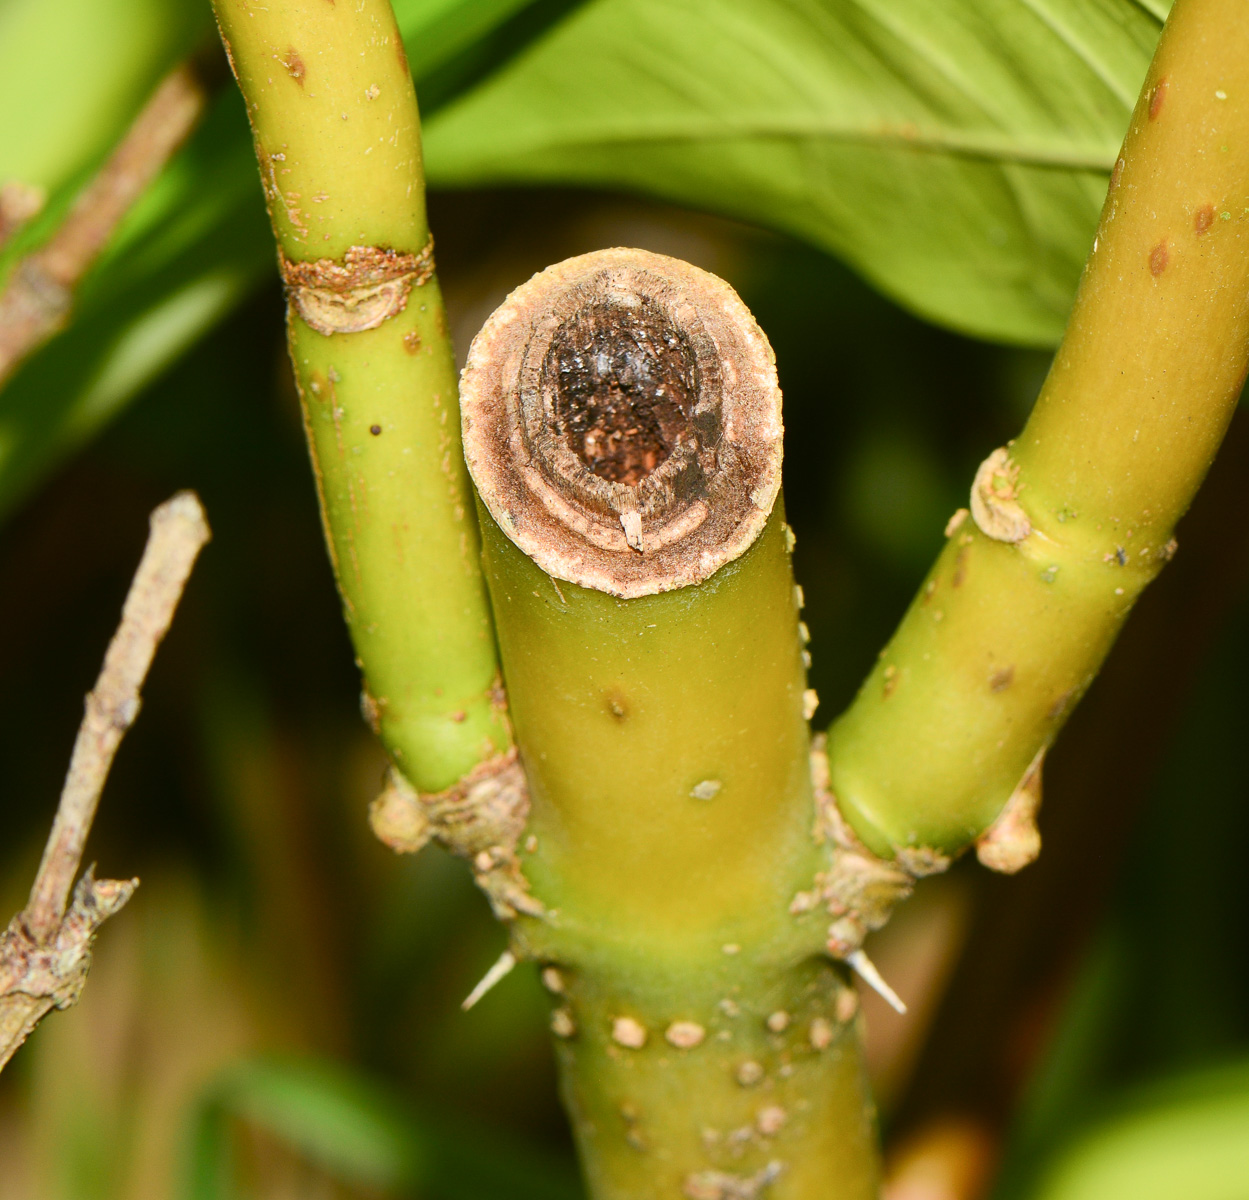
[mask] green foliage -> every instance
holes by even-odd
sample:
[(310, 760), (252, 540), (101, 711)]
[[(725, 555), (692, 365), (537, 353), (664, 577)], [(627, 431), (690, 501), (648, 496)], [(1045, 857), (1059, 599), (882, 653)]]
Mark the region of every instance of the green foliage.
[[(233, 1200), (241, 1194), (233, 1155), (233, 1133), (240, 1122), (279, 1141), (334, 1181), (395, 1196), (432, 1196), (444, 1200), (492, 1200), (505, 1194), (513, 1200), (575, 1200), (580, 1194), (574, 1174), (563, 1164), (511, 1143), (505, 1135), (417, 1117), (403, 1101), (362, 1073), (319, 1059), (257, 1059), (238, 1063), (223, 1073), (205, 1092), (193, 1117), (183, 1200)], [(490, 1154), (479, 1152), (487, 1144)]]
[(209, 17), (206, 6), (194, 0), (128, 0), (106, 4), (96, 0), (6, 0), (0, 7), (0, 112), (7, 114), (0, 137), (0, 184), (16, 179), (54, 194), (79, 181), (84, 171), (96, 164), (118, 138), (169, 63), (185, 53), (207, 32)]
[(81, 291), (75, 319), (66, 331), (31, 359), (0, 395), (0, 513), (32, 489), (53, 466), (82, 445), (238, 303), (268, 271), (273, 241), (256, 190), (255, 168), (248, 143), (237, 136), (246, 124), (237, 94), (220, 95), (197, 134), (137, 205)]
[(785, 230), (843, 257), (883, 290), (929, 318), (979, 336), (1025, 344), (1052, 344), (1060, 334), (1120, 143), (1161, 23), (1133, 0), (746, 0), (594, 0), (428, 123), (427, 150), (431, 185), (555, 181), (626, 188)]
[[(10, 509), (54, 466), (83, 444), (236, 305), (273, 267), (273, 251), (242, 102), (232, 84), (217, 97), (203, 124), (130, 215), (82, 290), (75, 320), (63, 335), (35, 356), (0, 395), (0, 514)], [(121, 121), (99, 126), (88, 150), (67, 158), (59, 175), (45, 174), (51, 191), (47, 214), (0, 256), (0, 273), (52, 227), (81, 185), (83, 164), (97, 165), (145, 97), (144, 90), (187, 49), (187, 37), (159, 42), (159, 54), (121, 56), (119, 69), (129, 64), (129, 111)], [(410, 1), (396, 6), (408, 42), (424, 47), (418, 60), (423, 70), (433, 70), (491, 31), (520, 5), (518, 0), (470, 6), (461, 0)], [(207, 7), (199, 24), (180, 18), (182, 0), (111, 0), (106, 7), (124, 30), (128, 17), (159, 33), (162, 25), (146, 11), (155, 7), (180, 30), (205, 32)], [(77, 112), (105, 109), (118, 80), (99, 72), (83, 74), (61, 90)], [(0, 20), (0, 55), (20, 56), (28, 40), (41, 47), (55, 41), (48, 29)], [(16, 122), (0, 132), (0, 180), (27, 179)], [(73, 24), (77, 0), (39, 0), (47, 25)]]
[[(571, 1155), (561, 1140), (544, 1025), (546, 1001), (532, 970), (523, 966), (467, 1016), (457, 1006), (502, 948), (502, 937), (460, 863), (436, 852), (402, 860), (371, 842), (362, 815), (380, 780), (381, 760), (358, 716), (353, 668), (315, 514), (295, 400), (281, 385), (281, 300), (271, 283), (214, 330), (11, 522), (0, 542), (0, 619), (7, 630), (0, 701), (0, 804), (9, 834), (0, 861), (14, 912), (24, 899), (82, 704), (141, 546), (148, 508), (182, 485), (201, 490), (216, 532), (161, 656), (102, 808), (93, 844), (102, 871), (144, 879), (133, 906), (103, 934), (82, 1004), (51, 1019), (0, 1080), (3, 1200), (117, 1200), (172, 1195), (161, 1133), (181, 1145), (203, 1077), (178, 1063), (211, 1057), (211, 1069), (262, 1049), (319, 1053), (386, 1090), (426, 1157), (414, 1160), (430, 1200), (563, 1200), (578, 1195)], [(807, 247), (644, 206), (548, 193), (482, 201), (436, 196), (431, 213), (450, 279), (472, 281), (454, 297), (452, 327), (461, 328), (482, 291), (497, 294), (546, 260), (582, 250), (586, 240), (634, 236), (657, 249), (683, 247), (734, 282), (774, 342), (787, 403), (786, 500), (815, 655), (811, 680), (830, 712), (849, 701), (941, 540), (941, 526), (986, 448), (1011, 436), (1033, 397), (1045, 356), (974, 343), (918, 322)], [(1098, 959), (1075, 1001), (1079, 1037), (1038, 1051), (1045, 1063), (1070, 1068), (1045, 1103), (1062, 1121), (1039, 1132), (1028, 1177), (999, 1200), (1031, 1200), (1041, 1166), (1074, 1145), (1107, 1099), (1141, 1078), (1243, 1053), (1249, 1038), (1246, 877), (1236, 858), (1249, 835), (1240, 732), (1249, 655), (1249, 611), (1240, 612), (1230, 635), (1213, 645), (1148, 825), (1131, 849), (1131, 972)], [(309, 1195), (377, 1199), (377, 1190), (329, 1186), (324, 1156), (247, 1116), (221, 1115), (239, 1169), (257, 1134), (287, 1151)], [(910, 542), (883, 542), (864, 508), (921, 448), (929, 455), (928, 484), (886, 499)], [(1063, 740), (1069, 774), (1096, 774), (1108, 756), (1121, 769), (1149, 755), (1135, 726), (1120, 740)], [(1026, 918), (1033, 874), (1063, 852), (1056, 826), (1066, 789), (1054, 785), (1041, 818), (1050, 842), (1039, 863), (992, 896)], [(172, 873), (208, 884), (213, 920), (180, 921), (162, 880)], [(1181, 528), (1181, 552), (1158, 586), (1209, 589), (1197, 566), (1197, 533)], [(182, 984), (167, 979), (184, 957), (219, 949), (247, 957), (237, 972), (194, 970)], [(278, 1012), (214, 1050), (259, 991)], [(1168, 659), (1203, 633), (1191, 620), (1176, 621), (1155, 653)], [(1247, 543), (1218, 518), (1220, 577)], [(1068, 910), (1046, 909), (1039, 951), (1076, 920)], [(20, 1114), (46, 1165), (23, 1176)], [(152, 921), (141, 958), (161, 969), (136, 981), (132, 941)], [(967, 1012), (969, 1054), (986, 1045), (979, 1011)], [(154, 1160), (142, 1192), (133, 1162), (142, 1146)], [(1078, 817), (1084, 831), (1110, 795)], [(868, 1025), (887, 1039), (890, 1017)], [(168, 1072), (193, 1075), (181, 1091)]]
[[(930, 319), (983, 337), (1025, 344), (1052, 344), (1060, 334), (1113, 161), (1163, 16), (1164, 0), (657, 0), (398, 0), (396, 10), (427, 117), (427, 169), (433, 187), (567, 183), (641, 192), (783, 230), (844, 258), (883, 290)], [(11, 506), (182, 353), (273, 267), (241, 104), (228, 93), (142, 205), (95, 274), (74, 327), (34, 359), (0, 398), (0, 514)], [(137, 22), (149, 33), (121, 54), (100, 53), (112, 66), (66, 76), (56, 94), (68, 112), (95, 114), (42, 176), (52, 190), (47, 219), (0, 260), (1, 271), (70, 201), (86, 165), (99, 161), (150, 83), (201, 26), (185, 19), (182, 0), (108, 0), (111, 36)], [(31, 5), (11, 0), (0, 21), (0, 62), (19, 61), (65, 27), (88, 46), (94, 25), (76, 17), (81, 0), (39, 0), (39, 25), (18, 19)], [(38, 172), (24, 147), (62, 138), (49, 112), (33, 144), (24, 123), (10, 122), (0, 136), (0, 179)], [(1, 75), (0, 89), (21, 88), (27, 74)]]
[(1056, 1158), (1032, 1200), (1104, 1200), (1130, 1197), (1134, 1200), (1241, 1200), (1249, 1191), (1249, 1064), (1244, 1063), (1167, 1080), (1140, 1092), (1122, 1105), (1120, 1112), (1099, 1122)]
[[(631, 189), (777, 226), (837, 252), (915, 309), (975, 332), (1033, 342), (1050, 340), (1062, 318), (1132, 95), (1166, 5), (1125, 0), (823, 4), (722, 0), (717, 5), (609, 0), (555, 6), (516, 0), (410, 0), (397, 6), (430, 115), (430, 173), (443, 184), (561, 181)], [(218, 591), (236, 605), (271, 603), (261, 616), (202, 594), (200, 640), (154, 699), (132, 749), (128, 776), (105, 804), (109, 860), (126, 871), (143, 837), (179, 837), (199, 851), (229, 823), (198, 792), (208, 774), (176, 738), (208, 660), (260, 653), (271, 679), (309, 705), (348, 695), (352, 677), (311, 514), (296, 425), (272, 401), (272, 365), (279, 355), (275, 296), (188, 356), (84, 467), (63, 524), (45, 507), (20, 531), (70, 563), (86, 562), (93, 538), (129, 519), (128, 488), (159, 498), (189, 473), (221, 518)], [(1163, 1036), (1195, 1038), (1207, 1059), (1244, 1045), (1243, 873), (1234, 858), (1245, 809), (1237, 736), (1245, 656), (1201, 687), (1206, 706), (1169, 773), (1166, 810), (1185, 804), (1183, 839), (1168, 820), (1152, 844), (1138, 846), (1136, 969), (1125, 977), (1119, 944), (1091, 965), (1069, 1013), (1073, 1036), (1045, 1057), (1068, 1072), (1042, 1099), (1061, 1118), (1034, 1147), (1052, 1167), (1006, 1195), (1048, 1200), (1244, 1196), (1245, 1070), (1177, 1078), (1094, 1123), (1087, 1103), (1158, 1067)], [(831, 709), (848, 696), (896, 615), (951, 501), (984, 449), (1010, 435), (1017, 415), (992, 408), (1014, 359), (922, 328), (794, 246), (749, 297), (779, 349), (793, 439), (786, 482), (815, 642), (815, 682)], [(270, 274), (271, 252), (240, 105), (227, 90), (193, 141), (135, 212), (83, 295), (76, 323), (0, 396), (0, 508), (9, 509)], [(232, 1141), (242, 1126), (261, 1130), (337, 1178), (464, 1198), (576, 1196), (570, 1167), (552, 1170), (492, 1131), (452, 1128), (411, 1112), (367, 1077), (308, 1062), (256, 1060), (226, 1072), (196, 1111), (196, 1200), (228, 1196)], [(24, 63), (31, 12), (81, 47), (57, 94), (81, 119), (75, 145), (47, 126), (40, 144), (61, 154), (46, 170), (54, 217), (196, 24), (174, 0), (0, 1), (0, 63)], [(97, 609), (97, 575), (42, 576), (9, 545), (8, 622), (40, 649), (9, 665), (4, 794), (26, 800), (56, 787), (64, 746), (47, 745), (40, 789), (13, 783), (37, 757), (23, 733), (60, 711), (69, 730), (108, 628), (89, 629), (81, 660), (64, 661), (66, 637)], [(480, 966), (456, 959), (472, 909), (442, 910), (460, 880), (435, 860), (423, 892), (398, 891), (373, 937), (410, 955), (422, 936), (433, 945), (405, 984), (425, 996), (472, 981)], [(404, 1053), (402, 1084), (431, 1107), (445, 1098), (418, 1074), (437, 1053), (449, 1079), (477, 1080), (503, 1045), (516, 1045), (515, 1006), (488, 1008), (443, 1027), (394, 1003), (394, 1021), (433, 1032)], [(941, 135), (921, 148), (882, 138), (833, 138), (830, 121), (907, 120)], [(939, 69), (968, 48), (1008, 57), (1009, 72), (952, 80)], [(319, 712), (286, 717), (301, 739), (291, 757), (313, 761), (332, 719)], [(103, 1194), (103, 1125), (93, 1114), (88, 1150), (69, 1162)], [(0, 70), (7, 111), (31, 112), (29, 79)], [(0, 179), (20, 163), (18, 121), (0, 130)], [(904, 480), (887, 530), (871, 504), (892, 479)], [(371, 1026), (373, 1072), (400, 1057)], [(983, 219), (1008, 221), (1003, 246), (986, 246)], [(1218, 790), (1209, 774), (1223, 750), (1222, 808), (1201, 807)], [(1100, 1062), (1118, 1029), (1118, 1073), (1108, 1080)], [(237, 343), (250, 335), (265, 345), (240, 365)], [(474, 1020), (500, 1023), (486, 1048)], [(126, 13), (160, 37), (136, 39)], [(395, 991), (390, 964), (372, 991)], [(331, 728), (356, 728), (349, 704)], [(83, 596), (66, 620), (59, 596)], [(1210, 866), (1211, 828), (1225, 856)], [(803, 15), (826, 19), (821, 42)], [(98, 971), (120, 947), (104, 941)], [(327, 821), (336, 855), (347, 840)], [(267, 317), (272, 337), (250, 334)]]
[(254, 1060), (230, 1068), (204, 1096), (194, 1124), (188, 1200), (225, 1200), (235, 1194), (230, 1161), (230, 1118), (246, 1122), (273, 1135), (339, 1180), (404, 1193), (412, 1192), (426, 1172), (425, 1139), (394, 1099), (357, 1076), (323, 1062), (288, 1060)]

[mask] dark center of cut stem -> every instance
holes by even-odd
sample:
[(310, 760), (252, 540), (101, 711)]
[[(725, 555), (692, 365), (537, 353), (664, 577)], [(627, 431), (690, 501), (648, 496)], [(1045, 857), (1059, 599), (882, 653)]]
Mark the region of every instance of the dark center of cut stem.
[(632, 487), (660, 466), (681, 443), (694, 444), (689, 422), (697, 397), (695, 358), (691, 344), (654, 301), (641, 296), (634, 305), (600, 301), (578, 312), (556, 329), (543, 365), (544, 388), (554, 388), (554, 429), (595, 476)]

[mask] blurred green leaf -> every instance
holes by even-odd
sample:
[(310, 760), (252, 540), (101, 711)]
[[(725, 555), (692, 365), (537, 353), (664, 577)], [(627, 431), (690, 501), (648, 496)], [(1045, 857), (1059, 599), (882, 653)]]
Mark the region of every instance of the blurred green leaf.
[(1118, 1116), (1107, 1119), (1058, 1156), (1032, 1200), (1245, 1200), (1249, 1195), (1249, 1061), (1237, 1065), (1161, 1083), (1138, 1095)]
[(866, 435), (842, 474), (842, 491), (846, 525), (882, 558), (904, 574), (909, 582), (924, 568), (939, 548), (944, 515), (956, 507), (961, 499), (961, 479), (948, 480), (940, 454), (929, 444), (909, 431), (881, 429)]
[(788, 231), (848, 260), (883, 290), (929, 318), (979, 336), (1027, 344), (1050, 344), (1059, 337), (1104, 196), (1107, 181), (1160, 28), (1160, 17), (1132, 0), (647, 0), (593, 0), (472, 92), (431, 118), (425, 139), (430, 179), (437, 186), (550, 181), (626, 188)]
[(417, 1194), (456, 1200), (579, 1200), (580, 1190), (570, 1166), (489, 1130), (469, 1130), (446, 1119), (418, 1120), (405, 1104), (364, 1075), (322, 1060), (262, 1059), (240, 1063), (222, 1075), (205, 1094), (193, 1119), (185, 1200), (232, 1200), (236, 1193), (229, 1124), (239, 1119), (280, 1139), (340, 1182), (365, 1185), (400, 1195)]
[[(423, 1177), (426, 1154), (423, 1138), (397, 1104), (384, 1092), (357, 1074), (320, 1060), (258, 1060), (240, 1064), (220, 1078), (200, 1117), (210, 1131), (223, 1112), (269, 1132), (342, 1181), (397, 1191), (411, 1191)], [(213, 1171), (220, 1185), (225, 1176), (209, 1154), (203, 1154), (198, 1165)], [(222, 1151), (211, 1132), (196, 1139), (197, 1146)], [(207, 1190), (197, 1193), (197, 1200), (209, 1200)]]
[(405, 44), (413, 76), (421, 81), (456, 56), (491, 34), (506, 21), (533, 4), (535, 0), (394, 0), (393, 7)]
[(237, 303), (271, 267), (272, 246), (248, 143), (236, 134), (243, 117), (241, 100), (232, 92), (223, 94), (196, 135), (134, 209), (81, 291), (72, 326), (27, 361), (0, 396), (0, 512), (8, 511), (44, 474), (84, 442)]
[(209, 29), (209, 7), (197, 0), (4, 0), (0, 5), (0, 111), (11, 116), (0, 125), (0, 183), (16, 180), (55, 192), (108, 152), (170, 64), (190, 49)]
[(189, 1141), (188, 1158), (184, 1189), (184, 1200), (234, 1200), (235, 1194), (227, 1114), (217, 1104), (205, 1103), (195, 1114)]

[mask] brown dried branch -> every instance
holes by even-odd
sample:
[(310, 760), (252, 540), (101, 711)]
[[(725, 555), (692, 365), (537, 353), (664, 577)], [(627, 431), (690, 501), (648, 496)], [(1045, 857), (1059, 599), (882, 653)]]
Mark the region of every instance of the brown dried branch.
[(211, 534), (198, 498), (190, 491), (179, 493), (152, 512), (150, 537), (123, 607), (121, 622), (108, 648), (96, 686), (89, 695), (53, 826), (26, 909), (15, 917), (0, 939), (0, 1070), (50, 1009), (70, 1007), (77, 999), (89, 968), (91, 943), (101, 923), (127, 903), (138, 881), (95, 880), (92, 867), (73, 888), (98, 801), (118, 746), (139, 712), (141, 688), (157, 646), (168, 629), (194, 561)]
[(174, 69), (159, 85), (102, 168), (78, 197), (66, 217), (47, 243), (18, 263), (0, 297), (0, 387), (22, 361), (66, 324), (77, 285), (99, 255), (123, 217), (190, 132), (205, 107), (205, 90), (185, 63)]
[(46, 193), (41, 187), (26, 184), (20, 181), (10, 180), (0, 186), (0, 250), (31, 220), (41, 211), (46, 201)]

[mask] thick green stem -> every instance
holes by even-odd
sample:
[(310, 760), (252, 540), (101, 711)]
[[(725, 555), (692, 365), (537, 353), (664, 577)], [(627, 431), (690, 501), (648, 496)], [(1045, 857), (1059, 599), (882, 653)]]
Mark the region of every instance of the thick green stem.
[(651, 1198), (809, 1200), (874, 1196), (877, 1174), (872, 1108), (864, 1080), (853, 991), (842, 968), (824, 958), (825, 922), (793, 900), (829, 865), (812, 776), (798, 599), (779, 497), (780, 402), (769, 348), (729, 288), (694, 268), (642, 252), (607, 251), (555, 266), (516, 292), (477, 337), (464, 379), (466, 451), (483, 503), (484, 559), (516, 732), (529, 782), (530, 808), (519, 859), (545, 914), (516, 922), (513, 949), (546, 964), (563, 1090), (595, 1200)]
[(405, 777), (424, 792), (448, 788), (478, 763), (509, 749), (510, 735), (498, 701), (496, 658), (478, 559), (478, 536), (459, 445), (455, 369), (426, 221), (419, 118), (403, 46), (387, 1), (272, 0), (262, 7), (243, 0), (216, 0), (216, 16), (250, 114), (266, 197), (288, 286), (290, 348), (299, 387), (328, 543), (349, 627), (366, 683), (365, 709)]
[(521, 922), (515, 940), (527, 956), (556, 965), (556, 1033), (564, 1095), (595, 1200), (664, 1196), (728, 1200), (736, 1186), (772, 1178), (768, 1200), (874, 1196), (875, 1134), (853, 1017), (856, 999), (841, 970), (819, 959), (824, 923), (789, 911), (791, 899), (825, 864), (816, 841), (794, 591), (779, 506), (751, 549), (700, 585), (626, 601), (547, 576), (484, 516), (485, 557), (516, 728), (531, 786), (530, 849), (522, 854), (526, 877), (554, 918)]
[(951, 521), (947, 546), (854, 703), (829, 734), (832, 783), (842, 813), (878, 854), (921, 845), (955, 853), (992, 826), (1014, 792), (1016, 800), (982, 848), (982, 858), (1007, 870), (1021, 865), (1035, 849), (1025, 810), (1039, 797), (1039, 778), (1015, 791), (1092, 680), (1137, 596), (1175, 551), (1172, 532), (1209, 467), (1243, 387), (1249, 355), (1249, 25), (1242, 0), (1176, 0), (1125, 142), (1063, 344), (1023, 434), (981, 468), (967, 519)]
[[(564, 998), (579, 1025), (571, 1037), (558, 1039), (561, 1091), (574, 1126), (590, 1194), (598, 1200), (650, 1200), (654, 1197), (717, 1200), (767, 1196), (767, 1200), (868, 1200), (878, 1193), (874, 1110), (867, 1088), (857, 1023), (837, 1022), (836, 1011), (856, 998), (830, 964), (813, 961), (782, 964), (752, 954), (720, 969), (706, 960), (693, 960), (668, 973), (656, 968), (574, 972)], [(640, 1049), (623, 1046), (609, 1035), (625, 1012), (649, 1035)], [(681, 1031), (697, 1028), (705, 1040), (685, 1049)]]

